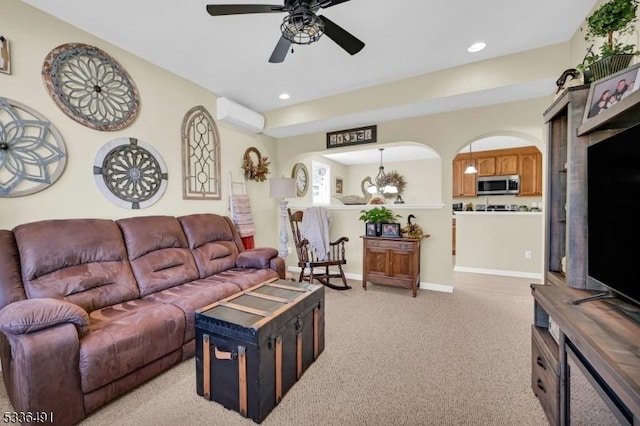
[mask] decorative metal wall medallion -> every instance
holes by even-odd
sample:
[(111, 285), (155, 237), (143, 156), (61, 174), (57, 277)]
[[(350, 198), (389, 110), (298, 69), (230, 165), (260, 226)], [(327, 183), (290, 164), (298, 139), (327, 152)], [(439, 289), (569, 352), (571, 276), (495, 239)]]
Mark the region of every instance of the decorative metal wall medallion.
[(97, 47), (78, 43), (69, 43), (54, 48), (46, 57), (43, 66), (42, 73), (45, 84), (50, 95), (61, 110), (72, 119), (86, 126), (97, 130), (110, 131), (122, 129), (131, 123), (137, 114), (139, 106), (139, 98), (137, 89), (130, 76), (116, 60)]
[(196, 106), (188, 111), (183, 120), (182, 125), (183, 187), (183, 199), (196, 199), (221, 200), (220, 160), (220, 140), (217, 127), (212, 117), (203, 106)]
[(166, 165), (157, 151), (151, 146), (134, 138), (118, 138), (109, 142), (100, 149), (96, 156), (93, 167), (94, 178), (98, 187), (105, 197), (115, 204), (123, 208), (138, 209), (149, 207), (160, 199), (166, 190), (168, 177)]
[(50, 186), (61, 176), (66, 164), (66, 148), (62, 137), (56, 128), (43, 116), (34, 110), (15, 101), (0, 97), (0, 197), (15, 197), (31, 194), (42, 190)]

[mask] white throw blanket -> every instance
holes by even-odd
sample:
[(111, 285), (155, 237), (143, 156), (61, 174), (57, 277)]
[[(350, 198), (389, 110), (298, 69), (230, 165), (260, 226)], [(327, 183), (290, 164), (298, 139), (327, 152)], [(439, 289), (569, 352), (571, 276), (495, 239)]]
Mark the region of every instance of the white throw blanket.
[(329, 212), (326, 208), (320, 207), (310, 207), (305, 210), (303, 214), (301, 226), (301, 236), (309, 241), (309, 246), (318, 260), (327, 260), (330, 248), (329, 229), (331, 222), (331, 217)]

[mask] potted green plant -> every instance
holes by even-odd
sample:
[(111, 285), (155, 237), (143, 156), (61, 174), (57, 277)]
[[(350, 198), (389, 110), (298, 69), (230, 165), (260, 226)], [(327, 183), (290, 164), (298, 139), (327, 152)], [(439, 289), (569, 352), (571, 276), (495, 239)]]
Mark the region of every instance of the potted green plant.
[(610, 0), (599, 7), (586, 20), (585, 40), (591, 44), (601, 39), (605, 39), (598, 52), (594, 53), (591, 46), (582, 64), (577, 67), (583, 73), (585, 84), (600, 79), (628, 67), (634, 55), (639, 53), (635, 44), (628, 44), (621, 41), (620, 36), (633, 34), (635, 30), (635, 24), (637, 17), (638, 0)]
[(358, 218), (365, 223), (366, 236), (380, 236), (381, 232), (382, 223), (397, 223), (396, 219), (400, 218), (403, 216), (395, 214), (390, 210), (383, 206), (375, 207), (369, 210), (361, 210), (361, 216)]

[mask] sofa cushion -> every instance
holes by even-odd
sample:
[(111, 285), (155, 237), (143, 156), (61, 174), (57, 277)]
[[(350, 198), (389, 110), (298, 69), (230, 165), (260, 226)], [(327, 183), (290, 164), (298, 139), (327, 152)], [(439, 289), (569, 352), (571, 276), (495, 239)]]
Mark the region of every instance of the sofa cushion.
[(18, 250), (13, 233), (7, 230), (0, 230), (0, 308), (18, 300), (26, 299), (26, 295), (22, 284), (19, 255)]
[(11, 304), (0, 310), (0, 331), (14, 335), (31, 333), (46, 328), (65, 323), (70, 323), (75, 325), (78, 331), (79, 335), (85, 334), (88, 329), (89, 320), (89, 316), (83, 309), (76, 305), (62, 300), (46, 298), (22, 300)]
[(185, 328), (185, 320), (183, 312), (174, 306), (147, 300), (136, 300), (93, 311), (90, 314), (89, 333), (80, 340), (80, 351), (79, 366), (82, 390), (87, 393), (113, 381), (181, 347)]
[(234, 283), (244, 290), (264, 282), (279, 278), (278, 274), (275, 270), (269, 269), (236, 268), (232, 268), (216, 274), (209, 278), (227, 282)]
[(186, 325), (184, 340), (185, 343), (195, 338), (195, 311), (207, 305), (218, 301), (239, 292), (241, 290), (238, 285), (211, 277), (206, 279), (201, 279), (152, 294), (143, 299), (164, 303), (168, 303), (178, 307), (183, 311), (185, 317)]
[(242, 244), (230, 220), (226, 217), (214, 214), (195, 214), (180, 217), (178, 218), (182, 226), (201, 278), (206, 278), (220, 272), (236, 266), (236, 258), (242, 250)]
[(163, 216), (148, 216), (123, 219), (116, 221), (122, 230), (129, 259), (134, 274), (142, 297), (199, 278), (199, 273), (191, 253), (188, 248), (187, 241), (179, 221), (175, 217)]
[(262, 247), (260, 248), (256, 248), (244, 251), (239, 254), (236, 260), (236, 266), (240, 268), (270, 268), (270, 260), (274, 257), (278, 256), (278, 252), (275, 248)]
[(118, 224), (110, 220), (94, 219), (69, 219), (67, 220), (50, 220), (30, 223), (18, 226), (13, 230), (20, 256), (23, 281), (27, 296), (31, 298), (50, 298), (63, 299), (78, 305), (88, 312), (104, 307), (134, 299), (139, 297), (138, 289), (127, 258), (127, 253)]

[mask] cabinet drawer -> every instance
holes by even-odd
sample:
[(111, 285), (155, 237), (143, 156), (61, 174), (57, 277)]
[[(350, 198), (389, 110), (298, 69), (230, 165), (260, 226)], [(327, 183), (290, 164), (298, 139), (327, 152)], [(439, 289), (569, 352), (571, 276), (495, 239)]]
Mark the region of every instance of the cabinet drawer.
[(404, 241), (382, 240), (366, 240), (366, 248), (392, 249), (397, 250), (413, 250), (416, 245), (415, 242)]
[(531, 385), (533, 392), (537, 396), (550, 424), (554, 425), (559, 424), (559, 386), (558, 363), (556, 359), (552, 356), (550, 358), (550, 348), (546, 346), (546, 340), (543, 336), (544, 330), (540, 331), (538, 327), (532, 326), (532, 362)]

